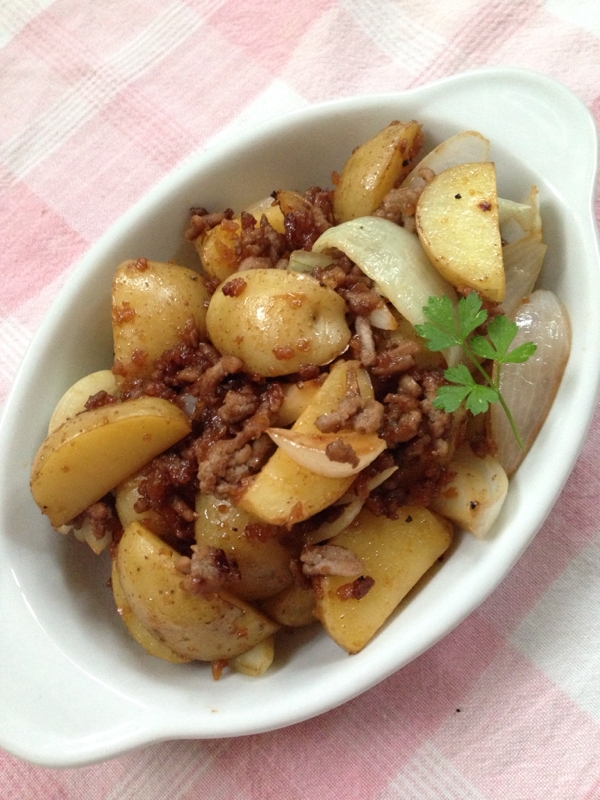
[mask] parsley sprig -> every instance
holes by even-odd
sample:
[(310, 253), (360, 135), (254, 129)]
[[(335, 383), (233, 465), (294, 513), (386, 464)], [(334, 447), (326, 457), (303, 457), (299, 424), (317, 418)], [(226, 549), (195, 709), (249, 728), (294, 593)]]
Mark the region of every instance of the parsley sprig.
[[(487, 412), (490, 403), (499, 402), (506, 414), (519, 446), (525, 448), (512, 415), (500, 391), (501, 366), (510, 363), (524, 363), (536, 351), (536, 345), (529, 341), (509, 350), (518, 330), (517, 324), (500, 314), (488, 323), (486, 337), (473, 332), (487, 321), (488, 313), (482, 306), (481, 298), (474, 292), (459, 300), (455, 311), (451, 300), (446, 296), (429, 298), (428, 304), (423, 309), (427, 322), (415, 327), (418, 334), (425, 339), (428, 349), (435, 352), (459, 345), (481, 376), (484, 382), (477, 382), (465, 363), (447, 368), (443, 374), (451, 384), (440, 387), (433, 402), (434, 406), (448, 412), (456, 411), (463, 402), (468, 410), (475, 415)], [(482, 367), (481, 360), (490, 360), (496, 363), (495, 379)]]

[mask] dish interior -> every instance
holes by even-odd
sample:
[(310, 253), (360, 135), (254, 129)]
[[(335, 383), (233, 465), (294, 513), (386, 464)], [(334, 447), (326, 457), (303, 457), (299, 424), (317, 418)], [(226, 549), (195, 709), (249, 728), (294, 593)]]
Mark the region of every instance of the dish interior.
[[(596, 394), (599, 323), (598, 247), (590, 204), (596, 165), (596, 131), (585, 107), (564, 88), (533, 73), (503, 70), (467, 74), (405, 94), (351, 99), (299, 112), (190, 160), (132, 209), (81, 261), (35, 338), (9, 399), (0, 430), (0, 602), (4, 611), (0, 623), (3, 658), (0, 667), (0, 699), (4, 710), (0, 746), (29, 760), (51, 766), (67, 766), (100, 760), (148, 742), (175, 737), (217, 737), (254, 733), (291, 724), (327, 710), (363, 692), (423, 652), (450, 631), (496, 587), (537, 532), (569, 474), (591, 418)], [(446, 563), (403, 603), (403, 607), (364, 651), (350, 658), (315, 627), (286, 637), (273, 668), (259, 680), (229, 674), (217, 684), (204, 664), (173, 666), (146, 655), (120, 624), (107, 583), (109, 560), (54, 532), (33, 503), (28, 490), (30, 465), (55, 404), (66, 388), (85, 373), (111, 366), (110, 289), (114, 268), (125, 258), (145, 257), (196, 265), (193, 248), (183, 242), (189, 206), (238, 209), (280, 188), (305, 189), (313, 185), (330, 186), (332, 170), (340, 170), (353, 148), (395, 118), (423, 122), (428, 147), (461, 130), (476, 129), (491, 140), (501, 195), (520, 201), (533, 183), (539, 188), (548, 254), (540, 284), (555, 291), (569, 310), (573, 327), (572, 355), (550, 417), (513, 481), (503, 512), (486, 542), (461, 535)], [(564, 154), (570, 153), (573, 162), (565, 166)]]

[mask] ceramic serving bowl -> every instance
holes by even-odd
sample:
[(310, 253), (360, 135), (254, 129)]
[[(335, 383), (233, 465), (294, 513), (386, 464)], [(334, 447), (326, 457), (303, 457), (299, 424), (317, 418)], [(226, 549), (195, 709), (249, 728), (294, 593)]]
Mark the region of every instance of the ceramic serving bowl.
[[(501, 581), (539, 530), (572, 468), (593, 412), (597, 390), (600, 341), (600, 270), (593, 206), (597, 145), (595, 126), (583, 104), (561, 85), (534, 73), (503, 69), (468, 73), (405, 93), (346, 99), (296, 112), (192, 158), (127, 213), (80, 262), (34, 339), (7, 403), (0, 430), (0, 746), (25, 759), (48, 766), (74, 766), (101, 760), (147, 743), (176, 738), (228, 737), (272, 730), (318, 715), (362, 693), (431, 647), (477, 607)], [(572, 352), (558, 395), (541, 433), (511, 483), (508, 499), (490, 536), (484, 541), (462, 535), (450, 558), (359, 655), (349, 657), (316, 626), (289, 637), (273, 668), (259, 680), (232, 673), (215, 683), (206, 664), (172, 665), (147, 655), (128, 634), (116, 614), (111, 593), (107, 589), (108, 557), (95, 557), (88, 548), (53, 531), (29, 495), (29, 469), (57, 399), (79, 376), (111, 365), (110, 289), (113, 270), (122, 259), (140, 257), (193, 263), (194, 253), (182, 243), (189, 207), (200, 204), (210, 209), (240, 208), (278, 188), (305, 189), (314, 184), (330, 186), (332, 170), (340, 170), (351, 150), (392, 120), (415, 118), (424, 125), (429, 146), (461, 130), (476, 129), (491, 140), (501, 196), (521, 200), (534, 182), (539, 187), (548, 252), (540, 284), (555, 291), (567, 307), (572, 323)]]

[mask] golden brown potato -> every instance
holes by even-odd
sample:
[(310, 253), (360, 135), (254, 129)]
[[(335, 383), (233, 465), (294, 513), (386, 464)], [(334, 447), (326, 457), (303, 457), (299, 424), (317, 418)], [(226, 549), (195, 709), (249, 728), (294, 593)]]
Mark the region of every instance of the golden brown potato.
[(67, 523), (160, 453), (189, 433), (191, 427), (188, 419), (180, 409), (166, 400), (146, 396), (140, 398), (87, 411), (67, 421), (46, 438), (39, 449), (33, 463), (31, 477), (31, 490), (35, 501), (55, 528)]
[(208, 295), (203, 277), (194, 271), (176, 264), (162, 263), (138, 259), (123, 262), (116, 270), (112, 291), (112, 321), (115, 363), (125, 370), (128, 377), (149, 377), (152, 369), (152, 362), (166, 350), (174, 346), (181, 337), (188, 322), (192, 319), (200, 332), (204, 334)]
[(112, 561), (111, 585), (118, 612), (132, 637), (151, 655), (173, 663), (188, 663), (192, 659), (180, 655), (167, 646), (146, 629), (132, 611), (126, 599), (122, 589), (117, 568), (116, 561)]
[(371, 589), (360, 599), (345, 599), (344, 595), (353, 583), (353, 578), (338, 576), (323, 576), (315, 578), (316, 608), (315, 613), (329, 635), (342, 647), (350, 653), (359, 652), (370, 640), (403, 598), (448, 547), (452, 539), (452, 527), (449, 522), (419, 506), (405, 506), (399, 509), (397, 520), (374, 516), (364, 508), (351, 527), (329, 541), (329, 544), (347, 548), (362, 561), (363, 569), (362, 578), (372, 578), (374, 582)]
[(119, 544), (116, 559), (119, 578), (124, 596), (133, 613), (150, 633), (182, 657), (205, 661), (231, 658), (247, 651), (279, 629), (276, 624), (244, 601), (227, 592), (223, 591), (206, 596), (192, 594), (183, 587), (183, 575), (176, 568), (180, 555), (138, 522), (133, 522), (125, 530)]
[(277, 540), (276, 531), (265, 531), (265, 526), (251, 515), (235, 506), (227, 500), (199, 494), (196, 503), (197, 518), (195, 524), (195, 536), (197, 544), (203, 544), (223, 550), (229, 559), (234, 559), (238, 566), (242, 578), (231, 586), (236, 595), (246, 600), (254, 600), (271, 596), (279, 592), (293, 581), (290, 569), (291, 551)]
[[(202, 266), (207, 275), (223, 281), (231, 275), (236, 272), (241, 262), (241, 255), (239, 247), (240, 218), (236, 217), (232, 220), (226, 220), (195, 239), (194, 244)], [(248, 206), (246, 212), (253, 215), (256, 221), (256, 226), (260, 225), (261, 220), (264, 215), (270, 225), (279, 233), (284, 233), (284, 219), (281, 207), (277, 204), (273, 205), (273, 198), (269, 196)]]
[(394, 121), (362, 145), (356, 148), (344, 166), (334, 190), (334, 212), (340, 222), (371, 215), (380, 204), (386, 194), (410, 172), (413, 160), (419, 152), (422, 141), (421, 125), (413, 121), (405, 123)]
[(293, 424), (314, 398), (321, 385), (321, 381), (317, 379), (287, 385), (283, 386), (284, 396), (284, 400), (279, 410), (275, 424), (279, 427), (286, 427)]
[(239, 256), (236, 252), (237, 236), (237, 230), (228, 223), (227, 225), (218, 225), (197, 238), (194, 242), (202, 267), (208, 276), (223, 281), (237, 270), (240, 260)]
[(455, 287), (470, 287), (491, 301), (502, 302), (505, 290), (505, 278), (498, 218), (498, 202), (494, 164), (489, 162), (458, 165), (441, 172), (425, 187), (418, 201), (415, 221), (420, 241), (431, 262), (445, 279)]
[[(238, 506), (263, 521), (277, 525), (288, 525), (306, 519), (330, 505), (345, 493), (354, 480), (353, 476), (343, 478), (323, 477), (299, 465), (279, 448), (263, 468), (237, 502)], [(292, 430), (300, 432), (312, 433), (319, 432), (314, 422), (320, 415), (335, 410), (347, 390), (347, 369), (356, 371), (361, 394), (366, 399), (373, 398), (373, 391), (368, 373), (356, 362), (338, 362), (333, 367), (314, 399), (296, 421)]]
[(221, 353), (240, 357), (248, 371), (267, 377), (291, 374), (308, 364), (322, 365), (330, 362), (345, 350), (351, 336), (345, 317), (345, 302), (335, 291), (325, 286), (311, 276), (277, 269), (256, 269), (242, 272), (224, 282), (211, 297), (206, 319), (209, 338)]
[(102, 391), (117, 397), (118, 391), (116, 379), (111, 370), (101, 370), (85, 376), (72, 385), (59, 400), (51, 417), (48, 429), (49, 435), (67, 420), (84, 411), (86, 403), (90, 397)]

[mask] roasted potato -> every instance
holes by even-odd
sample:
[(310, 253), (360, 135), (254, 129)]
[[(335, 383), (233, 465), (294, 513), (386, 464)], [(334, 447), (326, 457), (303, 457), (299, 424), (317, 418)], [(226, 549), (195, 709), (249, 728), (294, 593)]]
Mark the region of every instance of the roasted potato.
[(178, 342), (191, 319), (202, 334), (206, 332), (205, 321), (208, 299), (204, 278), (193, 270), (175, 264), (155, 262), (139, 259), (123, 262), (117, 269), (113, 280), (112, 293), (112, 322), (115, 364), (119, 367), (117, 374), (118, 381), (124, 372), (127, 377), (149, 377), (153, 367), (153, 361)]
[[(341, 478), (323, 477), (299, 465), (280, 449), (278, 449), (238, 500), (237, 505), (259, 519), (275, 525), (290, 525), (308, 518), (330, 505), (345, 493), (354, 480), (353, 476)], [(294, 424), (292, 430), (309, 433), (318, 432), (314, 421), (321, 415), (337, 408), (347, 389), (347, 369), (355, 370), (362, 396), (366, 399), (373, 398), (373, 389), (367, 373), (357, 362), (340, 361), (333, 366), (327, 378), (311, 402)]]
[(203, 596), (190, 593), (183, 586), (183, 574), (175, 567), (180, 557), (178, 553), (136, 521), (126, 528), (118, 546), (116, 561), (118, 574), (124, 597), (135, 616), (150, 633), (180, 656), (203, 661), (231, 658), (247, 651), (278, 630), (278, 625), (244, 601), (225, 591)]
[(61, 398), (56, 406), (49, 423), (48, 431), (49, 435), (67, 420), (85, 410), (85, 405), (90, 397), (102, 391), (113, 396), (118, 395), (117, 381), (111, 370), (101, 370), (85, 376), (70, 387)]
[(209, 337), (220, 353), (240, 357), (248, 371), (268, 378), (297, 372), (303, 365), (328, 363), (345, 351), (351, 336), (345, 317), (345, 302), (339, 294), (321, 284), (312, 276), (276, 269), (256, 269), (242, 272), (224, 282), (216, 291), (210, 300), (206, 320)]
[(496, 302), (502, 302), (505, 290), (505, 277), (498, 217), (498, 201), (495, 168), (491, 162), (458, 165), (441, 172), (425, 187), (418, 200), (415, 220), (419, 238), (431, 262), (445, 279), (455, 287), (470, 287), (487, 299)]
[(357, 653), (367, 644), (403, 598), (448, 547), (452, 540), (452, 526), (448, 521), (419, 506), (404, 506), (398, 510), (397, 520), (374, 516), (364, 508), (351, 526), (327, 543), (348, 549), (362, 561), (363, 573), (358, 580), (370, 578), (374, 581), (372, 587), (360, 600), (352, 597), (352, 578), (340, 576), (323, 576), (315, 578), (316, 609), (315, 614), (334, 641), (350, 653)]
[(149, 654), (172, 663), (186, 663), (191, 661), (190, 657), (181, 656), (157, 638), (145, 628), (133, 612), (126, 599), (122, 589), (116, 562), (113, 560), (111, 571), (111, 586), (117, 610), (130, 634), (144, 649)]
[(198, 494), (196, 508), (195, 536), (197, 544), (223, 549), (228, 559), (234, 559), (239, 569), (240, 579), (232, 588), (236, 595), (247, 600), (254, 600), (268, 597), (276, 594), (293, 582), (290, 569), (291, 551), (278, 540), (276, 530), (266, 531), (266, 526), (248, 513), (238, 508), (226, 499), (218, 499), (213, 496)]
[(394, 121), (362, 145), (356, 148), (344, 166), (334, 190), (334, 212), (339, 222), (371, 215), (380, 204), (385, 196), (393, 187), (398, 185), (410, 171), (422, 144), (422, 130), (420, 125), (413, 121), (405, 123)]
[(31, 474), (31, 489), (34, 500), (56, 529), (70, 521), (157, 455), (185, 436), (191, 429), (188, 419), (182, 411), (167, 400), (145, 396), (120, 403), (86, 411), (68, 420), (45, 439), (35, 456)]

